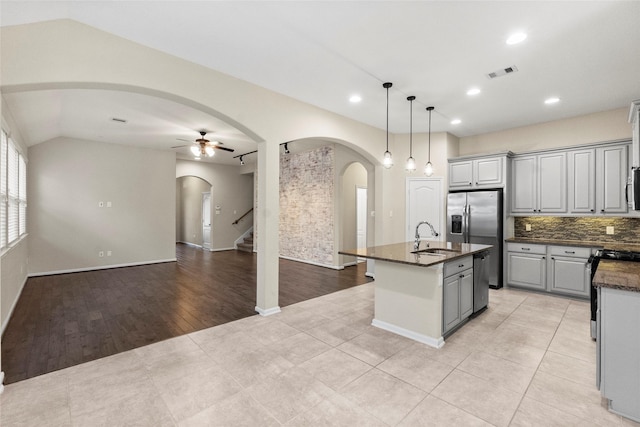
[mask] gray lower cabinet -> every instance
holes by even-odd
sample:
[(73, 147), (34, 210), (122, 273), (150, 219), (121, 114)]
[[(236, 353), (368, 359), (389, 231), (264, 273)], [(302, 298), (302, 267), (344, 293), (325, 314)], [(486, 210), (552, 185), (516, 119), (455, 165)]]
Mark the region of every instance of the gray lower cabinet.
[(609, 409), (616, 413), (640, 422), (640, 366), (640, 293), (608, 288), (600, 288), (598, 303), (599, 315), (599, 332), (598, 339), (599, 357), (600, 389), (602, 396), (609, 400)]
[(445, 264), (444, 269), (445, 276), (443, 280), (443, 335), (450, 331), (471, 315), (473, 311), (473, 261), (472, 257), (468, 257), (461, 260)]
[(546, 246), (542, 245), (525, 244), (509, 243), (507, 257), (508, 268), (507, 273), (507, 284), (512, 285), (539, 290), (546, 290)]
[(591, 273), (588, 261), (592, 249), (586, 248), (580, 248), (556, 246), (548, 246), (549, 255), (548, 266), (549, 273), (548, 278), (548, 291), (553, 292), (583, 297), (589, 297)]
[(592, 252), (591, 248), (563, 246), (509, 243), (507, 255), (508, 268), (507, 273), (507, 284), (513, 286), (573, 296), (588, 298), (590, 290), (590, 267), (588, 260)]

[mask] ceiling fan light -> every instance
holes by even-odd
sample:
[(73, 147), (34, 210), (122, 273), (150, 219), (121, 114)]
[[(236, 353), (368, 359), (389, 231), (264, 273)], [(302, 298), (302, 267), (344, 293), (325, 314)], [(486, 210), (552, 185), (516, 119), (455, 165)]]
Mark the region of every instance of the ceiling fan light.
[(209, 146), (206, 146), (204, 150), (207, 156), (212, 157), (215, 155), (213, 147)]
[(200, 147), (196, 145), (192, 145), (190, 148), (191, 151), (194, 156), (199, 156), (200, 154)]

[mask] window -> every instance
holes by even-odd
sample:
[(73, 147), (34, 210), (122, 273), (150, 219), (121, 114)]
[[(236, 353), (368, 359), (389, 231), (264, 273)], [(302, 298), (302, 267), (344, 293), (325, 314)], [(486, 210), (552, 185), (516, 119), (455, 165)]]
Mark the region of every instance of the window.
[(26, 233), (26, 213), (27, 205), (26, 182), (26, 162), (23, 156), (19, 152), (13, 140), (2, 130), (0, 142), (0, 196), (1, 200), (0, 213), (0, 247), (5, 248)]

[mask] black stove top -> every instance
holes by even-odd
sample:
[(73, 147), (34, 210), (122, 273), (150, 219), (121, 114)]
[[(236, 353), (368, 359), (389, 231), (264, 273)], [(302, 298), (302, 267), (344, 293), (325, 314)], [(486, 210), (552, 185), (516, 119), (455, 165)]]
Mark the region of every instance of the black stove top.
[(636, 252), (620, 250), (603, 249), (596, 252), (595, 257), (602, 259), (606, 259), (626, 261), (631, 261), (640, 262), (640, 252)]

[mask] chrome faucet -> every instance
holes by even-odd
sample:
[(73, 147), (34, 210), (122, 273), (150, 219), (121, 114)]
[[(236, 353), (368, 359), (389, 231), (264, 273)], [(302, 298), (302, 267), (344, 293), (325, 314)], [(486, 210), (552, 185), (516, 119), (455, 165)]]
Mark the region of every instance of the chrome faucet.
[[(439, 236), (439, 235), (431, 224), (427, 221), (422, 221), (417, 224), (416, 228), (415, 237), (414, 250), (418, 250), (420, 245), (421, 237), (420, 239), (419, 229), (421, 225), (425, 224), (429, 226), (432, 234), (435, 237)], [(428, 244), (427, 242), (427, 246), (428, 248)]]

